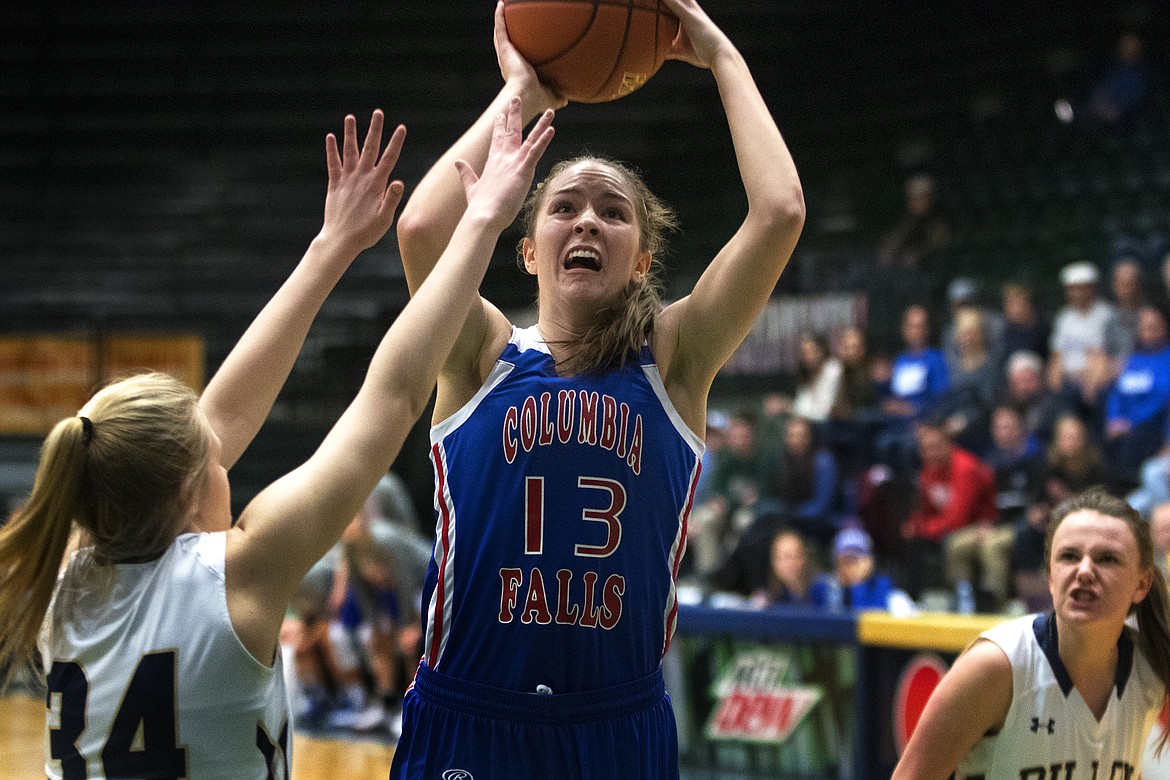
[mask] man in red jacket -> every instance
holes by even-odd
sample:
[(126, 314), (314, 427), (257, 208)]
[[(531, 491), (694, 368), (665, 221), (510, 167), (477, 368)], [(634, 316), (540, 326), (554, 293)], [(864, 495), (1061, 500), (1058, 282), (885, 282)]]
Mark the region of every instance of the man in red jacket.
[[(994, 474), (990, 466), (952, 442), (943, 422), (925, 419), (916, 423), (915, 434), (923, 467), (919, 473), (917, 505), (903, 527), (904, 553), (907, 587), (912, 596), (918, 598), (923, 587), (954, 585), (943, 578), (942, 561), (953, 533), (972, 527), (992, 526), (998, 518)], [(956, 578), (971, 576), (970, 566), (956, 565), (948, 574)]]

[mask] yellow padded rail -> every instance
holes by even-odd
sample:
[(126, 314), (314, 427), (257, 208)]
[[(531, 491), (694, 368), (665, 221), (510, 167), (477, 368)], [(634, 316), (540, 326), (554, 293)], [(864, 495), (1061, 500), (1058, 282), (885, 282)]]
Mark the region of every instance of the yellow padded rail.
[(908, 649), (929, 649), (951, 652), (959, 652), (981, 633), (1007, 619), (1003, 616), (982, 614), (964, 615), (941, 613), (927, 613), (913, 617), (895, 617), (886, 612), (863, 612), (858, 618), (858, 638), (861, 644), (885, 647)]

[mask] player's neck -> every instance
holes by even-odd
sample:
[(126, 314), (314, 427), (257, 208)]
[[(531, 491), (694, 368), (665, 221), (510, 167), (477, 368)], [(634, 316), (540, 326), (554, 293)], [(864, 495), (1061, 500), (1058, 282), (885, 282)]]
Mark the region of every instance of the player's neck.
[(1114, 687), (1118, 659), (1117, 634), (1098, 630), (1084, 630), (1080, 627), (1061, 626), (1058, 637), (1059, 654), (1076, 688), (1098, 721), (1103, 716)]

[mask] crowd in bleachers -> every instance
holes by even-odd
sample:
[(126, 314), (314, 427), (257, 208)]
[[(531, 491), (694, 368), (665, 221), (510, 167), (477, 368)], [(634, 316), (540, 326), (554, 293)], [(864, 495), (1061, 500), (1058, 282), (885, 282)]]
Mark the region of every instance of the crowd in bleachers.
[[(1040, 311), (1030, 285), (1012, 280), (1001, 285), (995, 302), (971, 278), (950, 279), (944, 321), (933, 323), (927, 302), (909, 304), (901, 315), (901, 348), (889, 357), (868, 354), (865, 329), (851, 326), (833, 334), (804, 334), (792, 395), (775, 394), (710, 415), (704, 472), (689, 529), (688, 581), (705, 592), (735, 593), (756, 603), (807, 601), (824, 607), (828, 596), (811, 587), (818, 567), (834, 571), (847, 586), (886, 577), (885, 592), (902, 591), (920, 603), (1007, 612), (1042, 609), (1048, 604), (1044, 572), (1044, 537), (1049, 511), (1073, 493), (1098, 483), (1127, 498), (1147, 517), (1170, 500), (1170, 350), (1164, 306), (1170, 287), (1144, 283), (1140, 262), (1121, 256), (1106, 269), (1086, 260), (1066, 265), (1058, 275), (1065, 302), (1055, 312)], [(866, 560), (863, 578), (844, 576), (842, 558)], [(1170, 278), (1170, 253), (1166, 253), (1162, 278)]]
[[(997, 205), (975, 197), (976, 184), (1008, 160), (992, 155), (974, 168), (938, 169), (943, 178), (908, 170), (902, 211), (870, 250), (855, 251), (840, 278), (827, 268), (819, 285), (806, 290), (861, 289), (867, 295), (867, 321), (831, 332), (802, 334), (790, 391), (727, 401), (710, 416), (703, 476), (691, 521), (684, 579), (700, 593), (738, 596), (747, 603), (839, 603), (811, 585), (834, 573), (845, 586), (845, 604), (880, 606), (883, 599), (851, 601), (859, 581), (906, 598), (885, 604), (1016, 613), (1048, 607), (1043, 545), (1049, 512), (1069, 495), (1098, 484), (1127, 499), (1147, 518), (1170, 517), (1170, 339), (1166, 325), (1170, 294), (1170, 225), (1143, 217), (1163, 193), (1148, 176), (1132, 176), (1126, 185), (1146, 193), (1130, 220), (1084, 213), (1075, 227), (1038, 220), (1018, 227), (1025, 239), (1009, 257), (981, 251), (981, 230), (994, 237), (990, 246), (1006, 246), (1014, 232), (994, 219)], [(1006, 132), (1035, 134), (1027, 149), (1089, 170), (1094, 156), (1074, 160), (1076, 149), (1102, 149), (1110, 161), (1150, 148), (1150, 139), (1166, 134), (1165, 86), (1152, 68), (1142, 37), (1127, 31), (1118, 36), (1113, 60), (1055, 104), (1055, 115), (1014, 119)], [(1086, 188), (1028, 189), (1042, 203), (1113, 190), (1107, 178), (1096, 177)], [(1105, 240), (1053, 246), (1052, 236), (1078, 237), (1090, 224), (1103, 230)], [(1044, 175), (1059, 185), (1066, 168), (1055, 163)], [(1041, 138), (1065, 140), (1069, 148), (1040, 149)], [(990, 124), (972, 135), (990, 142), (998, 131)], [(1006, 204), (1013, 192), (1009, 177), (997, 185)], [(949, 210), (946, 195), (961, 195), (962, 209)], [(1013, 171), (1032, 170), (1016, 160)]]

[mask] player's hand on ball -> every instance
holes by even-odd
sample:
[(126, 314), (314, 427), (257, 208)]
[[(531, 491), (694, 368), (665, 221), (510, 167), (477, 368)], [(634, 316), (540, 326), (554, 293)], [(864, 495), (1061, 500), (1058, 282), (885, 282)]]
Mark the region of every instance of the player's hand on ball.
[(506, 82), (516, 81), (520, 85), (525, 103), (536, 110), (557, 109), (564, 107), (569, 102), (540, 81), (533, 68), (512, 43), (508, 36), (504, 15), (504, 6), (502, 0), (496, 4), (494, 22), (494, 44), (501, 73)]
[(664, 3), (680, 21), (679, 32), (672, 45), (669, 59), (681, 60), (702, 68), (710, 69), (714, 62), (716, 55), (722, 47), (733, 47), (732, 43), (711, 19), (695, 0), (663, 0)]

